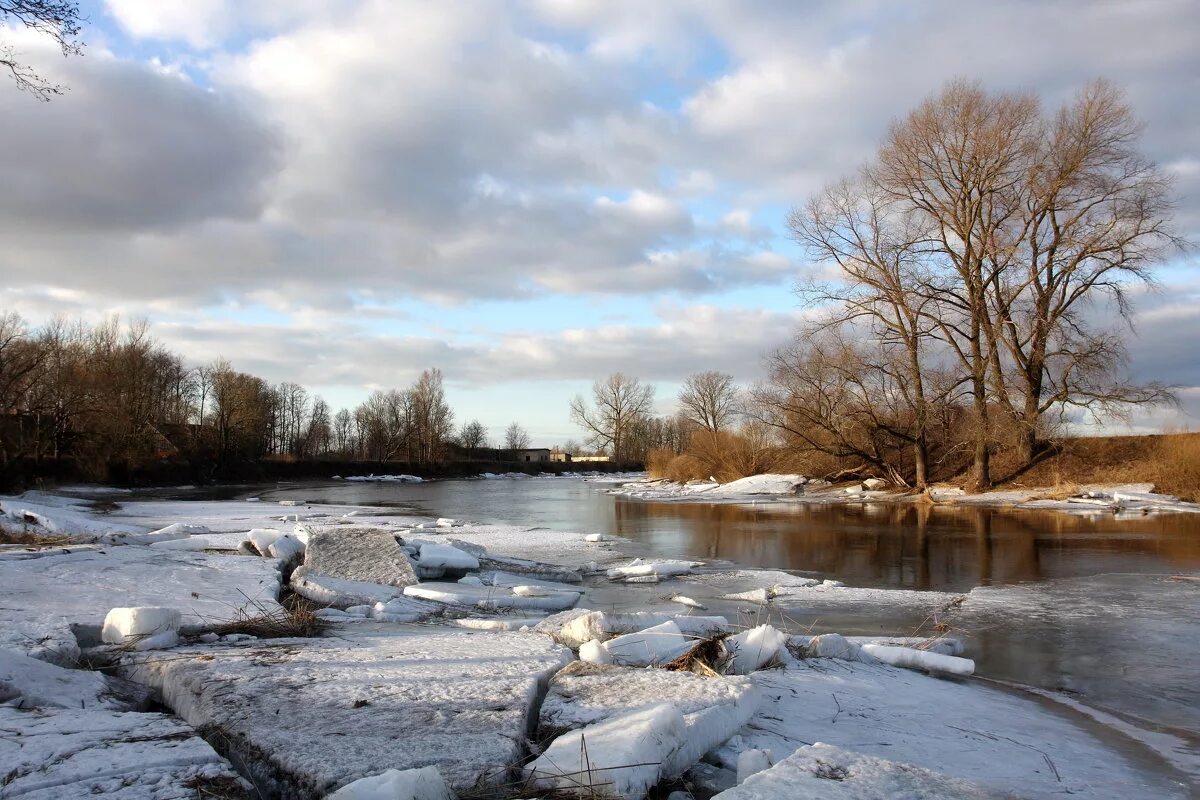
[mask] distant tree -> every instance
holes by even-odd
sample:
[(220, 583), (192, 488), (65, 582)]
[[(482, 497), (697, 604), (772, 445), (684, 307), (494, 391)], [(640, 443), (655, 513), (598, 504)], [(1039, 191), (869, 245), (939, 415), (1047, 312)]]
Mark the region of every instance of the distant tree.
[(529, 448), (530, 444), (530, 437), (527, 431), (518, 423), (514, 421), (507, 428), (505, 434), (505, 449), (510, 450), (523, 450)]
[[(64, 56), (78, 55), (82, 54), (82, 44), (78, 39), (82, 20), (77, 3), (73, 0), (0, 0), (0, 24), (14, 24), (47, 36), (59, 46)], [(38, 100), (47, 101), (53, 96), (62, 94), (65, 88), (46, 79), (30, 67), (18, 60), (18, 55), (11, 45), (0, 44), (0, 67), (7, 68), (19, 89), (29, 92)]]
[(424, 370), (410, 391), (412, 404), (417, 462), (423, 464), (439, 462), (444, 456), (445, 446), (453, 430), (453, 414), (446, 401), (441, 370), (435, 368)]
[(608, 450), (616, 461), (630, 460), (633, 454), (630, 446), (635, 438), (637, 427), (652, 409), (654, 386), (643, 384), (637, 378), (615, 373), (603, 380), (595, 382), (592, 389), (593, 403), (590, 407), (581, 395), (571, 401), (571, 415), (573, 420), (587, 432), (590, 444), (600, 450)]
[(458, 434), (458, 442), (460, 446), (470, 451), (487, 447), (487, 429), (480, 421), (476, 419), (463, 424)]
[(737, 409), (737, 390), (731, 375), (716, 371), (706, 371), (689, 375), (684, 384), (679, 399), (683, 411), (687, 418), (697, 426), (714, 432), (726, 429), (733, 423)]

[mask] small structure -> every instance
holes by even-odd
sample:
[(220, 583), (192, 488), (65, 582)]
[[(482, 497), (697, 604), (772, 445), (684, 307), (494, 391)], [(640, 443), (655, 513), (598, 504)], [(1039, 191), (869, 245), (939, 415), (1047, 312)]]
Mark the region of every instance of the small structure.
[(556, 448), (551, 451), (550, 460), (557, 463), (570, 463), (573, 459), (572, 454), (560, 449)]
[(528, 449), (523, 449), (506, 451), (507, 460), (519, 462), (548, 462), (552, 460), (551, 455), (552, 451), (548, 448), (532, 448)]
[(603, 454), (598, 455), (576, 455), (572, 457), (572, 461), (577, 462), (610, 462), (610, 456)]

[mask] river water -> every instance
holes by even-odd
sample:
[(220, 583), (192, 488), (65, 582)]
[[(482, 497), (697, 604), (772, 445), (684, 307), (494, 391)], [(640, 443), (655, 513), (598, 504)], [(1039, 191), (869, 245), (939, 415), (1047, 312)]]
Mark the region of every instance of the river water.
[[(1182, 760), (1200, 764), (1200, 574), (1200, 515), (1153, 515), (1130, 519), (1048, 512), (891, 505), (820, 506), (774, 503), (735, 505), (643, 502), (606, 494), (604, 485), (569, 479), (425, 482), (420, 484), (307, 483), (254, 492), (265, 499), (396, 506), (421, 514), (559, 530), (606, 533), (631, 539), (642, 555), (728, 561), (743, 566), (776, 568), (841, 580), (852, 586), (969, 593), (969, 598), (949, 620), (952, 632), (966, 638), (980, 676), (1065, 693), (1147, 731), (1167, 733), (1183, 744)], [(882, 617), (896, 634), (910, 633), (924, 622), (899, 610), (866, 605), (860, 610), (791, 622), (814, 632), (878, 633)]]

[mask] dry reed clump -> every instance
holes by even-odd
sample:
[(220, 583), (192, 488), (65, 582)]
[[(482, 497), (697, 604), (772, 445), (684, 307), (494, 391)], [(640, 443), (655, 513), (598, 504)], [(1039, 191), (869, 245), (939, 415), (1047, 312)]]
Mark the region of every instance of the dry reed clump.
[(1155, 452), (1156, 477), (1154, 482), (1160, 491), (1193, 501), (1200, 501), (1200, 434), (1183, 433), (1166, 435), (1161, 437)]
[(76, 543), (71, 537), (67, 536), (45, 534), (41, 533), (8, 531), (0, 529), (0, 545), (19, 545), (36, 549), (60, 547)]
[(243, 634), (254, 636), (260, 639), (283, 638), (309, 638), (322, 635), (329, 627), (329, 623), (317, 616), (312, 608), (298, 604), (269, 608), (258, 602), (252, 602), (245, 607), (238, 609), (232, 619), (205, 627), (204, 632), (218, 635)]
[(711, 677), (720, 675), (718, 668), (726, 655), (725, 648), (723, 644), (726, 635), (722, 634), (711, 638), (702, 640), (690, 649), (673, 660), (661, 665), (661, 668), (670, 671), (685, 671)]

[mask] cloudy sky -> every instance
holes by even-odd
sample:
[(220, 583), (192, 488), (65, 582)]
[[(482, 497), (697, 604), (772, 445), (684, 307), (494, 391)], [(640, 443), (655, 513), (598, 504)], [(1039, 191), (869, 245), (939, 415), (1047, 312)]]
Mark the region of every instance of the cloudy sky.
[[(749, 382), (759, 375), (762, 352), (786, 340), (800, 313), (790, 287), (806, 261), (782, 232), (787, 208), (867, 158), (890, 121), (953, 77), (981, 78), (990, 88), (1030, 88), (1055, 105), (1094, 76), (1122, 86), (1146, 126), (1143, 149), (1177, 177), (1179, 231), (1200, 242), (1200, 4), (1192, 0), (837, 2), (682, 0), (557, 0), (430, 2), (383, 0), (85, 0), (87, 55), (69, 61), (19, 31), (0, 30), (3, 40), (71, 90), (47, 105), (0, 84), (0, 306), (40, 322), (55, 314), (148, 316), (158, 337), (199, 363), (224, 354), (237, 367), (273, 380), (301, 381), (338, 406), (355, 404), (373, 388), (406, 385), (425, 366), (440, 366), (460, 419), (480, 418), (496, 434), (517, 418), (545, 445), (579, 436), (568, 421), (567, 400), (597, 377), (619, 369), (654, 382), (664, 411), (687, 373), (716, 367)], [(1134, 426), (1200, 425), (1200, 374), (1200, 277), (1195, 256), (1181, 256), (1160, 270), (1163, 291), (1139, 299), (1134, 375), (1180, 385), (1183, 411), (1138, 413)]]

